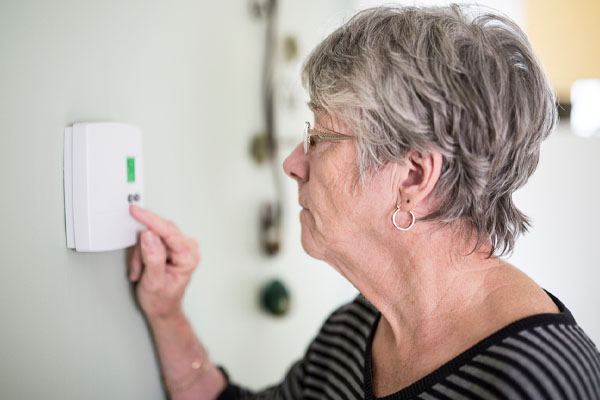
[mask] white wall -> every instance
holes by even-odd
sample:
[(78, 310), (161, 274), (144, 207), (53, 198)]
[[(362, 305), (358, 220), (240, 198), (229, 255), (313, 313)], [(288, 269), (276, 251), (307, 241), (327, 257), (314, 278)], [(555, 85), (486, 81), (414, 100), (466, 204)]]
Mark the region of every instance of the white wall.
[[(272, 189), (269, 169), (254, 164), (248, 156), (249, 137), (261, 128), (259, 80), (263, 45), (262, 23), (250, 19), (246, 2), (150, 1), (133, 0), (105, 1), (56, 0), (48, 1), (0, 2), (0, 222), (0, 242), (3, 264), (0, 285), (0, 397), (13, 399), (94, 398), (164, 399), (151, 341), (126, 280), (125, 251), (81, 255), (65, 248), (62, 171), (63, 128), (76, 121), (106, 120), (127, 122), (140, 126), (144, 134), (146, 203), (150, 208), (176, 221), (185, 232), (199, 239), (205, 257), (188, 290), (185, 305), (193, 323), (216, 361), (226, 366), (235, 380), (258, 387), (280, 379), (293, 358), (298, 357), (328, 311), (354, 294), (354, 290), (326, 265), (313, 261), (301, 251), (293, 182), (288, 182), (289, 202), (286, 212), (284, 250), (278, 258), (266, 259), (258, 252), (258, 205)], [(341, 2), (306, 1), (280, 10), (289, 19), (296, 17), (288, 29), (305, 34), (300, 44), (303, 55), (313, 46)], [(260, 313), (256, 304), (259, 288), (268, 277), (281, 275), (290, 285), (294, 303), (290, 317), (277, 321)], [(304, 116), (297, 118), (289, 134), (298, 142)]]
[[(260, 255), (257, 234), (259, 204), (273, 195), (270, 171), (264, 166), (256, 166), (247, 155), (250, 136), (261, 128), (259, 83), (263, 33), (261, 23), (249, 18), (246, 2), (150, 1), (135, 0), (107, 1), (58, 0), (49, 2), (27, 0), (0, 3), (0, 220), (0, 242), (3, 265), (0, 283), (0, 397), (13, 399), (103, 398), (164, 399), (151, 341), (125, 277), (125, 251), (85, 255), (65, 249), (62, 173), (63, 128), (76, 121), (109, 120), (138, 124), (144, 131), (146, 206), (177, 222), (184, 231), (200, 240), (204, 258), (187, 291), (185, 305), (192, 322), (216, 361), (225, 365), (236, 381), (257, 388), (281, 379), (292, 359), (300, 356), (323, 319), (335, 306), (351, 298), (356, 291), (329, 267), (306, 256), (300, 246), (295, 184), (290, 180), (285, 183), (284, 242), (280, 256), (270, 259)], [(518, 200), (535, 219), (535, 230), (521, 242), (513, 260), (567, 302), (596, 341), (600, 341), (600, 322), (592, 311), (599, 298), (592, 290), (598, 279), (593, 230), (600, 220), (594, 201), (599, 197), (597, 185), (584, 185), (584, 180), (594, 182), (599, 146), (572, 137), (557, 137), (546, 144), (538, 173)], [(301, 60), (318, 41), (350, 14), (355, 5), (348, 1), (282, 1), (280, 32), (299, 36)], [(280, 160), (298, 139), (302, 122), (311, 117), (301, 104), (303, 95), (298, 82), (299, 63), (282, 64), (278, 76), (301, 105), (280, 109), (277, 122), (284, 144)], [(293, 307), (289, 316), (277, 321), (261, 313), (256, 305), (259, 287), (270, 277), (281, 276), (292, 290)]]

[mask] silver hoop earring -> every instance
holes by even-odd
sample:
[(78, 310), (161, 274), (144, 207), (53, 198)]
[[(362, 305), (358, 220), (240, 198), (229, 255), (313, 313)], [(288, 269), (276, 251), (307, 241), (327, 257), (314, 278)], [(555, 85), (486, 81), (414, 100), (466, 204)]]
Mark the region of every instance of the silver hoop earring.
[(396, 229), (403, 231), (407, 231), (411, 229), (413, 226), (416, 220), (414, 215), (412, 211), (408, 211), (411, 217), (411, 221), (408, 227), (404, 228), (400, 227), (396, 222), (396, 216), (400, 210), (399, 206), (396, 211), (394, 213), (392, 217), (392, 221)]

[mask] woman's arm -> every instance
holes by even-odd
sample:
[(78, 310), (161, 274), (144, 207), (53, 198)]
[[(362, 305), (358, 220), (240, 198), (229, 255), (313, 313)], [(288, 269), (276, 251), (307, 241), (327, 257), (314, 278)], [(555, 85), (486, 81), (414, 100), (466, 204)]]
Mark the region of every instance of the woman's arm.
[(197, 242), (191, 238), (185, 237), (173, 223), (139, 207), (132, 206), (130, 210), (133, 217), (149, 229), (141, 233), (139, 242), (129, 252), (129, 279), (136, 284), (136, 296), (150, 326), (158, 355), (165, 385), (172, 399), (215, 399), (227, 385), (226, 379), (221, 372), (210, 360), (206, 351), (196, 336), (182, 309), (182, 299), (189, 280), (200, 259)]
[(156, 349), (159, 357), (165, 385), (172, 399), (215, 399), (224, 390), (227, 385), (226, 379), (218, 368), (213, 364), (204, 348), (194, 333), (192, 328), (185, 315), (181, 312), (166, 319), (149, 322), (152, 332)]

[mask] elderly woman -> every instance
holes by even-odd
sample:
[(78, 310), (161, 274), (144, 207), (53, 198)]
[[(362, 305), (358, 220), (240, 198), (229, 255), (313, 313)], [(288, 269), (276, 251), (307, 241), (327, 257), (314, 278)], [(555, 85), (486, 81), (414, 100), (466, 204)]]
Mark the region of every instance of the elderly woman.
[(528, 228), (528, 218), (514, 206), (511, 194), (525, 183), (536, 167), (541, 141), (551, 133), (556, 123), (555, 98), (523, 32), (512, 21), (497, 15), (468, 16), (457, 5), (449, 8), (377, 8), (363, 11), (325, 39), (305, 62), (303, 77), (314, 116), (314, 127), (307, 123), (304, 140), (284, 162), (285, 173), (298, 182), (303, 247), (310, 256), (326, 261), (362, 293), (351, 303), (333, 312), (309, 347), (304, 358), (293, 364), (282, 383), (254, 394), (229, 382), (224, 370), (212, 364), (194, 333), (180, 306), (184, 290), (199, 259), (196, 242), (180, 233), (174, 224), (140, 208), (132, 207), (133, 216), (148, 227), (131, 253), (130, 279), (137, 283), (137, 296), (152, 330), (166, 386), (172, 398), (209, 399), (257, 398), (410, 399), (600, 399), (600, 354), (563, 304), (516, 268), (499, 257), (512, 251), (517, 236)]

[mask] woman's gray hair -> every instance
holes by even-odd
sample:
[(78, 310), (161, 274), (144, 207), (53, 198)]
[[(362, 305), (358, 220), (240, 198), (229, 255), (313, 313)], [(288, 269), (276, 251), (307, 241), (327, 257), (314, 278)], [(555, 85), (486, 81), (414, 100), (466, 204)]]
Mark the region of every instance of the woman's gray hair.
[(443, 154), (442, 174), (432, 193), (437, 205), (436, 210), (423, 219), (448, 224), (462, 222), (478, 238), (474, 250), (489, 240), (492, 246), (490, 254), (503, 255), (512, 252), (516, 238), (530, 226), (529, 219), (513, 205), (512, 193), (525, 183), (538, 165), (540, 142), (549, 135), (557, 123), (555, 95), (522, 30), (507, 17), (490, 12), (473, 16), (470, 7), (454, 5), (448, 7), (417, 8), (413, 7), (379, 7), (362, 11), (330, 35), (311, 53), (303, 68), (303, 82), (309, 93), (312, 107), (335, 117), (358, 137), (358, 160), (361, 180), (388, 162), (402, 162), (410, 148), (426, 155), (433, 147)]

